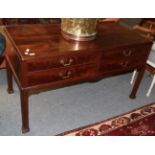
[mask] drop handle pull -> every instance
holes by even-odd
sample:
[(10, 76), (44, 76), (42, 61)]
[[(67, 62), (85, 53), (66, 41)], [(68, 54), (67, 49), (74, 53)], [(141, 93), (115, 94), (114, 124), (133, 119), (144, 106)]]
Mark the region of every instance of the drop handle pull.
[(66, 79), (70, 78), (72, 74), (71, 71), (68, 71), (64, 73), (62, 72), (60, 72), (59, 75), (62, 79)]
[(131, 56), (132, 52), (132, 50), (124, 50), (123, 53), (123, 55), (127, 57)]
[(128, 61), (120, 63), (121, 66), (123, 67), (127, 67), (129, 62)]
[(68, 62), (64, 62), (66, 61), (63, 59), (61, 59), (60, 62), (60, 64), (64, 66), (68, 66), (72, 64), (73, 60), (74, 59), (69, 59)]

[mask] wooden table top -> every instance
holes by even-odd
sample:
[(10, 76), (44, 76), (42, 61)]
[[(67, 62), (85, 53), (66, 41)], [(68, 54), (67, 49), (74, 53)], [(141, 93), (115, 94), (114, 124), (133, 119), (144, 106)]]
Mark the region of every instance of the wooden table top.
[(150, 41), (142, 37), (135, 32), (129, 29), (128, 28), (117, 23), (103, 23), (105, 24), (100, 24), (98, 27), (98, 32), (97, 37), (95, 40), (86, 42), (82, 42), (68, 41), (63, 38), (61, 34), (60, 24), (48, 24), (22, 25), (18, 25), (10, 26), (6, 27), (6, 32), (10, 39), (12, 40), (13, 44), (20, 56), (21, 60), (33, 59), (35, 57), (31, 57), (24, 54), (25, 51), (28, 47), (31, 51), (36, 53), (35, 58), (39, 58), (50, 57), (56, 54), (61, 54), (65, 52), (69, 52), (88, 51), (93, 51), (100, 50), (104, 51), (117, 48), (124, 46), (134, 45), (137, 44), (150, 43)]

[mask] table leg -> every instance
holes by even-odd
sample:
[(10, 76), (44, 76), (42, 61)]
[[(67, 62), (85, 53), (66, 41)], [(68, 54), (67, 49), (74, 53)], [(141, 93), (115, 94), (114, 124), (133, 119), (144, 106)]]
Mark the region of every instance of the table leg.
[(7, 61), (6, 60), (6, 65), (7, 77), (8, 89), (7, 90), (9, 94), (12, 94), (14, 92), (13, 89), (13, 85), (12, 76), (12, 72)]
[(21, 107), (22, 121), (22, 133), (24, 133), (29, 132), (30, 128), (29, 130), (29, 114), (28, 99), (28, 91), (26, 90), (22, 90), (20, 91), (21, 101)]
[(144, 74), (145, 68), (141, 68), (143, 69), (139, 69), (138, 72), (137, 77), (135, 82), (131, 93), (130, 96), (131, 99), (135, 99), (136, 98), (136, 94), (139, 87)]

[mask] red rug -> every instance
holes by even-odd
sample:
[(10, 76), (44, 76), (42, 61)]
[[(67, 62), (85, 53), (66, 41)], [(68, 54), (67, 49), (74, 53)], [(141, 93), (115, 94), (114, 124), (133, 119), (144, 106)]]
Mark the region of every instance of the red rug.
[(155, 136), (155, 103), (152, 103), (152, 104), (139, 108), (129, 112), (110, 119), (93, 124), (70, 131), (57, 135), (60, 136)]

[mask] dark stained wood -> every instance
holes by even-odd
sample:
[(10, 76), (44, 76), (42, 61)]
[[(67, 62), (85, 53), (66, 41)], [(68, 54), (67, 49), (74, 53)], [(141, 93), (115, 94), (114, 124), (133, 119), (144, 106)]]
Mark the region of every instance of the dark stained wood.
[[(152, 45), (151, 41), (141, 36), (137, 33), (122, 26), (116, 23), (104, 23), (99, 25), (97, 38), (93, 41), (85, 42), (68, 41), (63, 38), (61, 34), (60, 25), (56, 24), (32, 25), (8, 26), (6, 29), (8, 43), (13, 45), (14, 48), (6, 53), (6, 57), (8, 73), (8, 79), (11, 77), (10, 70), (15, 78), (20, 89), (21, 95), (22, 123), (22, 129), (23, 133), (28, 132), (29, 130), (28, 105), (28, 97), (30, 92), (47, 89), (53, 89), (84, 82), (91, 82), (96, 81), (105, 77), (128, 72), (137, 69), (139, 72), (138, 77), (131, 93), (131, 98), (135, 98), (139, 85), (144, 73), (145, 63), (148, 57)], [(9, 89), (12, 83), (8, 80)], [(27, 54), (26, 49), (31, 49)]]
[(135, 82), (134, 87), (130, 95), (131, 100), (132, 99), (135, 99), (136, 97), (136, 93), (140, 85), (143, 75), (145, 71), (145, 70), (144, 66), (143, 68), (138, 70), (138, 74)]
[(29, 60), (34, 58), (32, 57), (26, 56), (24, 53), (26, 48), (28, 48), (32, 50), (32, 51), (36, 53), (35, 60), (37, 57), (37, 59), (46, 57), (52, 57), (55, 55), (57, 56), (66, 53), (73, 53), (81, 51), (100, 50), (104, 50), (105, 53), (108, 50), (124, 46), (139, 44), (145, 43), (149, 43), (149, 41), (143, 38), (138, 35), (135, 35), (135, 32), (132, 31), (115, 23), (104, 23), (106, 24), (101, 24), (99, 27), (97, 39), (93, 41), (87, 42), (83, 42), (79, 43), (74, 41), (69, 42), (64, 39), (61, 35), (60, 30), (60, 25), (51, 24), (45, 25), (31, 25), (15, 26), (7, 27), (7, 31), (11, 34), (11, 37), (14, 42), (14, 45), (17, 49), (19, 51), (20, 57), (23, 60)]
[(98, 58), (93, 54), (89, 52), (84, 52), (84, 53), (65, 55), (67, 54), (64, 54), (60, 56), (53, 56), (53, 57), (48, 59), (47, 57), (46, 60), (42, 59), (43, 60), (34, 61), (36, 62), (32, 61), (29, 62), (27, 67), (28, 71), (33, 72), (33, 71), (46, 70), (53, 68), (57, 68), (70, 66), (74, 65), (83, 64), (94, 62), (95, 58), (96, 59)]
[[(12, 94), (13, 92), (13, 85), (12, 76), (12, 72), (8, 64), (7, 65), (7, 75), (8, 89), (7, 90), (9, 94)], [(8, 62), (7, 61), (7, 63), (8, 63)]]
[(74, 67), (61, 68), (49, 70), (47, 70), (36, 72), (28, 73), (27, 78), (28, 79), (27, 84), (29, 86), (44, 84), (44, 83), (57, 82), (57, 81), (59, 82), (63, 81), (70, 82), (70, 80), (74, 81), (78, 81), (83, 79), (87, 79), (90, 78), (91, 75), (95, 75), (96, 72), (95, 68), (96, 68), (95, 64), (89, 64), (87, 65), (81, 65)]
[(153, 67), (148, 64), (146, 64), (146, 70), (153, 75), (155, 75), (155, 71), (154, 67)]
[(29, 132), (30, 128), (29, 130), (29, 113), (28, 98), (28, 91), (26, 90), (21, 90), (20, 93), (21, 103), (21, 107), (22, 121), (22, 132), (24, 133)]

